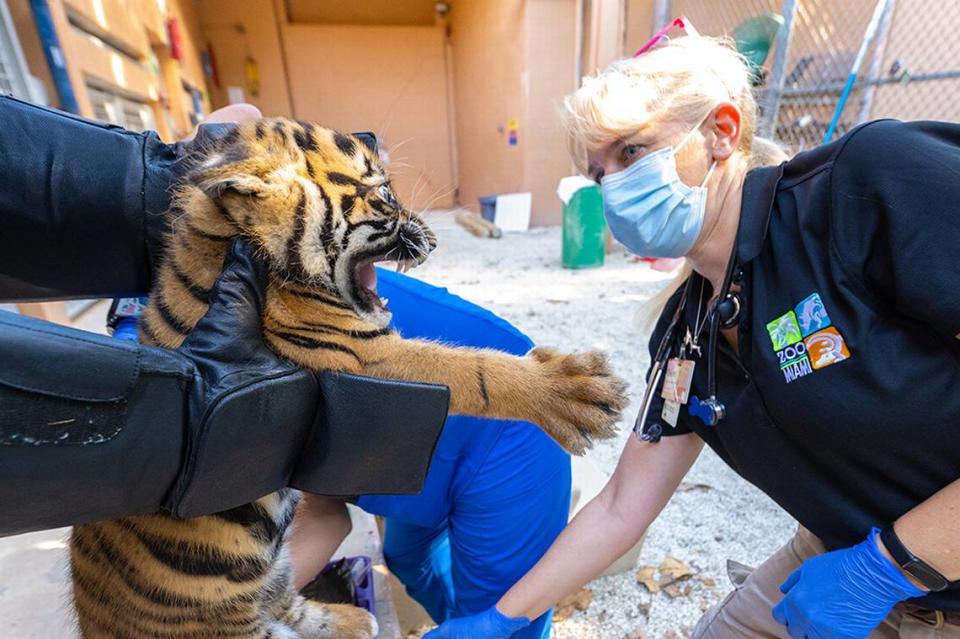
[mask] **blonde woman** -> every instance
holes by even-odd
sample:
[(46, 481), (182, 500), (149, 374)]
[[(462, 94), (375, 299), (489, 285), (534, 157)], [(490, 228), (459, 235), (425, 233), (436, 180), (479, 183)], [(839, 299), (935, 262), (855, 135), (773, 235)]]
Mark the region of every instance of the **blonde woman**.
[(738, 473), (764, 491), (801, 523), (797, 536), (760, 566), (722, 605), (706, 614), (692, 634), (699, 638), (764, 637), (960, 637), (960, 528), (960, 269), (960, 127), (943, 123), (880, 121), (861, 126), (839, 140), (773, 167), (757, 168), (759, 143), (753, 136), (756, 111), (743, 61), (723, 42), (690, 34), (614, 65), (586, 82), (566, 102), (572, 153), (581, 170), (602, 185), (609, 228), (622, 243), (638, 254), (660, 257), (685, 256), (693, 271), (664, 307), (651, 341), (650, 403), (606, 488), (574, 519), (538, 564), (485, 614), (446, 622), (428, 638), (505, 638), (602, 571), (640, 538), (663, 508), (706, 443)]

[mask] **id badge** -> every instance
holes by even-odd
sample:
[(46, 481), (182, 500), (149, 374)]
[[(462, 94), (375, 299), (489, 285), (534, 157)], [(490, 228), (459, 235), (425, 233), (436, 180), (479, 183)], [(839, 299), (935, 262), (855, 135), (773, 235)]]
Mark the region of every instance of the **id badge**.
[(661, 392), (661, 396), (664, 400), (684, 405), (688, 402), (695, 365), (694, 361), (685, 359), (671, 358), (668, 363)]
[(669, 424), (671, 428), (675, 428), (677, 424), (681, 405), (675, 401), (669, 400), (665, 400), (661, 416), (664, 421)]

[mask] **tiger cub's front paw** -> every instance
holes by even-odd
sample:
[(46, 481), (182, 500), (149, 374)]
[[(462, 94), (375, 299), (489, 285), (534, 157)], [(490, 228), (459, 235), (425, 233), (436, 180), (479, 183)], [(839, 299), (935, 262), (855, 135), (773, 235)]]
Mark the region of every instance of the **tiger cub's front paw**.
[(626, 383), (611, 373), (606, 356), (596, 351), (583, 353), (567, 354), (548, 348), (535, 348), (529, 355), (536, 361), (544, 395), (538, 403), (540, 414), (531, 419), (571, 454), (580, 455), (592, 446), (594, 440), (612, 438), (616, 433), (615, 426), (627, 404)]

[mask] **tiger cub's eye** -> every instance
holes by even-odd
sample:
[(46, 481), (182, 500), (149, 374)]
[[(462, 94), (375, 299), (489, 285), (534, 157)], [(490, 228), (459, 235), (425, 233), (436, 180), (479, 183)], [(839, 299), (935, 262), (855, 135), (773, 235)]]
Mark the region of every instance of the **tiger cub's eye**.
[(388, 185), (384, 184), (379, 187), (378, 191), (378, 195), (385, 201), (392, 206), (396, 206), (396, 201), (392, 192)]

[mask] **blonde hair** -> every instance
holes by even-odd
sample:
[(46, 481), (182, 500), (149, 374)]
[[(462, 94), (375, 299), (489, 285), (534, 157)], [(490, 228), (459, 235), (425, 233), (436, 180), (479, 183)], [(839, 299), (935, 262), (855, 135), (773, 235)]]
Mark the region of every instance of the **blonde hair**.
[(790, 159), (790, 156), (784, 148), (774, 141), (769, 139), (756, 136), (753, 140), (753, 145), (749, 158), (748, 169), (760, 167), (778, 165)]
[[(578, 169), (586, 174), (588, 155), (614, 140), (631, 136), (653, 119), (687, 122), (693, 127), (721, 102), (732, 102), (741, 111), (741, 136), (738, 150), (745, 156), (751, 168), (754, 164), (751, 157), (755, 144), (754, 130), (757, 117), (757, 108), (745, 59), (736, 51), (730, 39), (688, 35), (674, 39), (639, 56), (616, 61), (596, 76), (584, 78), (581, 88), (564, 100), (565, 112), (564, 122), (571, 154)], [(764, 152), (770, 154), (770, 143), (762, 143)]]

